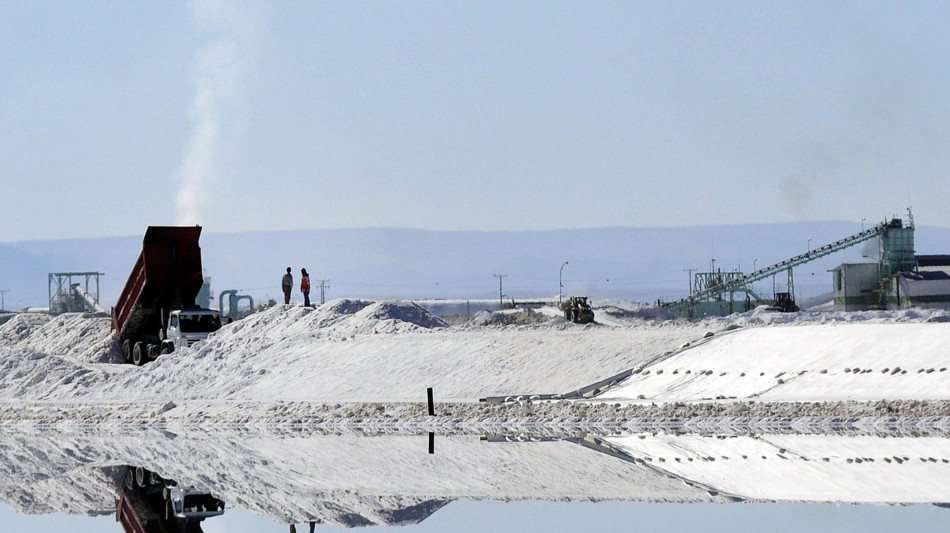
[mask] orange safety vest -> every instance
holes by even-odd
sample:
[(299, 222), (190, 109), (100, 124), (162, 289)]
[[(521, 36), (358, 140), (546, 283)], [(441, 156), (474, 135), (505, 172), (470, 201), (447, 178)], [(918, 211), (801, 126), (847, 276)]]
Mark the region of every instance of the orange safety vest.
[(303, 276), (301, 280), (301, 291), (309, 291), (311, 287), (310, 288), (309, 276)]

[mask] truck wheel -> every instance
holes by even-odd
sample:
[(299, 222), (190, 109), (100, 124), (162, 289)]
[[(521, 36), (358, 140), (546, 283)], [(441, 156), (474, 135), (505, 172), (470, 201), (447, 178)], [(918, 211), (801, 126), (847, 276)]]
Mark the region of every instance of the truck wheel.
[(153, 360), (157, 358), (159, 354), (159, 347), (152, 344), (148, 344), (146, 351), (148, 358)]
[(136, 483), (139, 487), (144, 488), (148, 485), (148, 472), (144, 468), (140, 467), (135, 467), (135, 479)]
[(124, 480), (124, 485), (126, 490), (131, 491), (134, 487), (134, 473), (131, 467), (127, 471)]
[(165, 355), (169, 354), (173, 352), (173, 346), (164, 343), (160, 351), (161, 355)]
[(122, 343), (121, 349), (126, 363), (131, 363), (131, 345), (129, 339), (125, 339)]
[(132, 349), (132, 362), (137, 366), (142, 366), (146, 361), (144, 350), (143, 342), (136, 342)]

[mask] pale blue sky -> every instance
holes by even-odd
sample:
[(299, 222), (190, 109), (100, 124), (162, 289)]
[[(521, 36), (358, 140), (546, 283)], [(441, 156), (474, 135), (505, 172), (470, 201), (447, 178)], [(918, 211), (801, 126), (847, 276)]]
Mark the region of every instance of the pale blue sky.
[[(904, 506), (881, 505), (774, 503), (705, 504), (647, 503), (642, 502), (456, 501), (439, 510), (417, 525), (388, 528), (375, 526), (348, 530), (333, 526), (322, 526), (316, 529), (322, 533), (353, 531), (369, 533), (388, 531), (404, 533), (459, 532), (575, 533), (579, 531), (637, 531), (653, 533), (692, 532), (716, 533), (751, 532), (800, 533), (818, 531), (841, 533), (861, 533), (907, 531), (925, 533), (945, 531), (950, 511), (927, 504)], [(111, 515), (93, 518), (79, 515), (19, 515), (9, 508), (0, 504), (0, 517), (5, 531), (97, 533), (121, 532), (122, 528)], [(243, 510), (231, 508), (224, 515), (204, 521), (202, 525), (205, 532), (288, 533), (288, 526)], [(307, 524), (299, 523), (296, 531), (303, 533), (309, 531)]]
[(950, 2), (229, 2), (41, 2), (0, 0), (0, 241), (141, 234), (147, 224), (200, 223), (213, 232), (379, 226), (431, 229), (506, 230), (628, 226), (676, 226), (810, 220), (877, 220), (913, 204), (919, 223), (950, 227), (950, 36)]

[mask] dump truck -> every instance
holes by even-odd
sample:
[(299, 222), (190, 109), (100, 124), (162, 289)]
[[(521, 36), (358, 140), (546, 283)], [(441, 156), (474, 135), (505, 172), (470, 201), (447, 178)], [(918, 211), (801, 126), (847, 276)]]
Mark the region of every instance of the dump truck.
[(564, 318), (574, 323), (584, 324), (594, 322), (594, 313), (585, 296), (573, 296), (561, 304), (561, 309), (564, 314)]
[(206, 519), (223, 514), (225, 510), (225, 502), (208, 493), (199, 491), (193, 487), (183, 488), (174, 480), (164, 479), (156, 473), (140, 467), (127, 466), (116, 497), (116, 521), (121, 523), (126, 533), (202, 533), (201, 522)]
[(199, 342), (222, 326), (219, 311), (198, 307), (196, 298), (204, 282), (199, 241), (201, 227), (149, 226), (146, 231), (141, 252), (112, 312), (112, 324), (115, 337), (127, 362), (141, 365), (160, 356)]

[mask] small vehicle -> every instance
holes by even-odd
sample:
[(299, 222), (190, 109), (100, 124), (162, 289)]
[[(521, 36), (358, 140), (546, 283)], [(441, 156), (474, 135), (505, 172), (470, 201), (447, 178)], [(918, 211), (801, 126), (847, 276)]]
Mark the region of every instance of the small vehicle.
[(775, 300), (773, 305), (768, 309), (784, 312), (796, 312), (800, 310), (796, 303), (791, 297), (790, 292), (779, 292), (775, 294)]
[(581, 324), (592, 323), (594, 320), (594, 313), (585, 296), (573, 296), (561, 304), (561, 309), (564, 314), (564, 318), (574, 323)]

